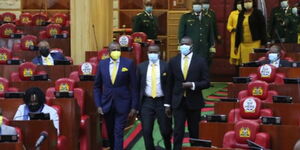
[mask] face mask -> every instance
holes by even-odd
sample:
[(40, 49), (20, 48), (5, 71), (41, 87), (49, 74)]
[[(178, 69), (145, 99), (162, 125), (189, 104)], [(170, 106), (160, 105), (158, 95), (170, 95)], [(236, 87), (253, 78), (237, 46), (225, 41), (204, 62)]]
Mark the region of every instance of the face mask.
[(202, 8), (203, 6), (203, 9), (208, 10), (210, 8), (210, 4), (203, 4)]
[(50, 51), (48, 48), (43, 47), (41, 48), (40, 49), (40, 54), (45, 57), (47, 57), (49, 55)]
[(295, 6), (293, 9), (292, 7), (292, 13), (297, 16), (298, 14), (298, 10)]
[(181, 44), (180, 49), (181, 54), (186, 55), (188, 55), (190, 52), (191, 46), (189, 45), (182, 45)]
[(193, 11), (198, 13), (202, 10), (202, 6), (199, 4), (195, 4), (197, 5), (193, 5)]
[(282, 9), (283, 8), (287, 8), (288, 6), (288, 1), (282, 1), (281, 4)]
[(36, 104), (38, 105), (30, 105), (29, 103), (28, 107), (30, 111), (31, 112), (35, 112), (39, 110), (40, 109), (40, 105)]
[(244, 7), (248, 10), (252, 8), (253, 6), (253, 2), (246, 2), (245, 4), (244, 2)]
[(159, 57), (157, 56), (160, 56), (156, 53), (149, 53), (148, 56), (149, 61), (153, 62), (154, 63), (158, 61)]
[(119, 59), (121, 55), (121, 51), (112, 51), (110, 54), (110, 55), (113, 60), (115, 60)]
[(146, 12), (151, 13), (153, 11), (153, 7), (151, 6), (146, 6), (145, 9)]
[(276, 61), (278, 58), (278, 54), (276, 53), (271, 53), (268, 55), (268, 59), (272, 62)]
[(237, 4), (237, 10), (242, 11), (242, 4)]

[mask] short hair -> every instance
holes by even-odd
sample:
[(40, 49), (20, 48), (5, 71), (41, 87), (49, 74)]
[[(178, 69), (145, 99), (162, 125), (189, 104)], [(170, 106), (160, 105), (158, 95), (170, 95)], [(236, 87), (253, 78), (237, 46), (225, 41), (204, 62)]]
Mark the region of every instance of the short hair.
[(270, 48), (270, 50), (274, 50), (275, 52), (280, 53), (281, 49), (281, 47), (277, 45), (272, 45)]
[(201, 4), (200, 0), (194, 0), (192, 4), (194, 5), (197, 4)]
[(45, 96), (44, 92), (39, 88), (37, 87), (33, 87), (28, 89), (25, 91), (25, 94), (23, 100), (25, 104), (28, 104), (30, 102), (31, 96), (31, 95), (35, 95), (33, 94), (37, 95), (38, 101), (38, 102), (40, 105), (45, 103)]
[(147, 1), (143, 4), (146, 6), (153, 6), (152, 2), (151, 1)]
[(38, 45), (39, 47), (41, 43), (42, 45), (43, 43), (47, 45), (49, 48), (50, 46), (50, 45), (48, 41), (44, 40), (43, 40), (39, 42)]
[(114, 41), (110, 43), (108, 47), (109, 51), (111, 49), (109, 48), (113, 45), (119, 45), (120, 47), (120, 44), (118, 42)]
[(153, 47), (158, 48), (159, 52), (160, 51), (160, 47), (156, 44), (151, 44), (153, 45), (149, 45), (148, 49), (148, 51), (150, 47)]
[(192, 38), (188, 36), (183, 36), (185, 37), (181, 38), (180, 43), (182, 39), (187, 39), (191, 40), (191, 43), (193, 43), (193, 42)]

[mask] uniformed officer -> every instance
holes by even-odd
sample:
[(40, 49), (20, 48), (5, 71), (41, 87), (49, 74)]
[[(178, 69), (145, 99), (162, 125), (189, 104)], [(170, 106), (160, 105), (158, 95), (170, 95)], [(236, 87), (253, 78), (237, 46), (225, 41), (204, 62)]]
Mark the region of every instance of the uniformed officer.
[(151, 2), (147, 1), (145, 4), (145, 11), (138, 14), (137, 15), (134, 19), (133, 23), (133, 32), (143, 32), (147, 34), (149, 40), (150, 39), (157, 39), (158, 29), (158, 22), (157, 17), (152, 14), (153, 10), (153, 6)]
[(271, 15), (269, 22), (269, 28), (268, 26), (269, 32), (269, 36), (272, 41), (278, 43), (280, 39), (282, 41), (280, 42), (289, 43), (294, 43), (296, 42), (294, 30), (296, 28), (297, 24), (294, 23), (295, 19), (293, 19), (292, 9), (293, 8), (289, 7), (288, 0), (280, 0), (280, 6), (276, 8), (273, 9)]
[(213, 28), (215, 39), (216, 40), (221, 40), (221, 36), (218, 33), (217, 24), (215, 11), (210, 8), (210, 1), (208, 0), (204, 0), (203, 7), (203, 8), (205, 15), (206, 15), (210, 18), (212, 22)]
[(197, 54), (199, 54), (207, 60), (207, 64), (211, 65), (211, 57), (216, 51), (214, 47), (215, 46), (215, 42), (212, 22), (208, 15), (207, 15), (203, 12), (202, 5), (202, 1), (201, 0), (197, 0), (193, 2), (193, 11), (189, 13), (182, 15), (179, 26), (178, 37), (179, 40), (186, 36), (191, 37), (193, 41), (193, 52)]

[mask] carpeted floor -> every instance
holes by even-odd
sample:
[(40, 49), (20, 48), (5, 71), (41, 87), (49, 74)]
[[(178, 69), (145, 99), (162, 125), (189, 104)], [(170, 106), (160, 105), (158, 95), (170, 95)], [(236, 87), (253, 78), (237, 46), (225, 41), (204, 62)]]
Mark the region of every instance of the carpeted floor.
[[(209, 115), (214, 113), (214, 104), (217, 100), (218, 102), (220, 98), (223, 98), (227, 96), (227, 83), (221, 82), (212, 83), (213, 86), (203, 91), (203, 95), (205, 99), (205, 108), (202, 109), (201, 114), (202, 115)], [(124, 137), (124, 148), (128, 150), (143, 150), (145, 149), (144, 145), (144, 141), (142, 135), (141, 129), (141, 125), (140, 121), (137, 120), (134, 124), (133, 128), (132, 128), (128, 131)], [(164, 146), (161, 135), (160, 136), (159, 128), (157, 123), (155, 123), (153, 134), (154, 140), (155, 146), (156, 144), (156, 149), (159, 150), (164, 148)], [(186, 137), (184, 140), (184, 146), (189, 146), (188, 136), (188, 132), (186, 127)]]

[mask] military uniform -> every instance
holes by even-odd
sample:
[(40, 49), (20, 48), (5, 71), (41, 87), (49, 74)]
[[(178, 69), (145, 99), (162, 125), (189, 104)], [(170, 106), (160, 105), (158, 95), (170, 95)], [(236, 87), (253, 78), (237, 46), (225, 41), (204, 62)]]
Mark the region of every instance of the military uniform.
[[(292, 13), (292, 9), (290, 8), (284, 9), (280, 7), (279, 7), (272, 9), (271, 19), (270, 17), (269, 25), (268, 30), (269, 28), (269, 35), (270, 39), (276, 41), (274, 42), (279, 42), (279, 37), (280, 37), (283, 42), (288, 43), (293, 43), (297, 42), (297, 38), (295, 38), (295, 32), (297, 28), (297, 25), (296, 20), (293, 14)], [(277, 34), (276, 36), (276, 31), (278, 32), (279, 36)]]
[(221, 38), (218, 33), (217, 25), (216, 16), (215, 12), (211, 9), (207, 9), (209, 10), (205, 11), (205, 15), (207, 15), (211, 20), (213, 27), (214, 34), (215, 38), (215, 40), (220, 40)]
[(146, 33), (149, 39), (157, 39), (158, 31), (158, 24), (157, 17), (153, 16), (153, 15), (148, 13), (144, 11), (144, 12), (138, 14), (135, 17), (133, 23), (134, 21), (133, 28), (133, 32), (142, 32)]
[(211, 62), (211, 59), (209, 51), (210, 47), (214, 45), (214, 35), (212, 22), (209, 16), (204, 13), (203, 12), (200, 16), (193, 12), (189, 13), (183, 14), (180, 20), (178, 36), (179, 41), (180, 40), (186, 36), (190, 37), (193, 41), (193, 52), (199, 54), (206, 59), (208, 64), (212, 63)]

